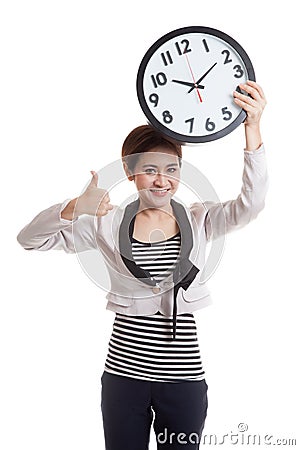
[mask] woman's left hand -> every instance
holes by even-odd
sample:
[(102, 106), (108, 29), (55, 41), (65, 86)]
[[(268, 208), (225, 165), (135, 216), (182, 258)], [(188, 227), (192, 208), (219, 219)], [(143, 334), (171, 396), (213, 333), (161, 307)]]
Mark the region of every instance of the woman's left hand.
[(250, 96), (234, 91), (234, 100), (236, 104), (246, 111), (247, 117), (243, 124), (248, 125), (259, 125), (260, 119), (267, 102), (264, 93), (262, 89), (256, 82), (248, 80), (246, 84), (240, 84), (239, 87), (244, 91), (251, 95)]

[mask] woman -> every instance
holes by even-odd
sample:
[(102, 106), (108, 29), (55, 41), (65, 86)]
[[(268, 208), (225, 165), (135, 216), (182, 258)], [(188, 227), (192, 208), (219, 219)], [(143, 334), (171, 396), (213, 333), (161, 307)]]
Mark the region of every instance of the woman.
[(181, 161), (181, 146), (147, 125), (136, 128), (125, 139), (122, 150), (123, 167), (129, 180), (134, 181), (139, 197), (124, 208), (111, 205), (108, 193), (97, 186), (98, 177), (95, 171), (89, 186), (80, 197), (53, 206), (40, 213), (18, 234), (18, 241), (27, 250), (61, 249), (70, 253), (96, 249), (102, 251), (109, 274), (111, 285), (106, 308), (115, 312), (115, 319), (102, 378), (102, 396), (101, 405), (106, 445), (107, 450), (141, 450), (148, 449), (151, 424), (155, 413), (153, 425), (156, 436), (158, 449), (198, 449), (207, 411), (207, 386), (200, 354), (193, 312), (210, 303), (210, 296), (202, 277), (206, 243), (224, 234), (237, 229), (253, 220), (263, 208), (268, 182), (265, 155), (260, 133), (260, 118), (266, 103), (263, 91), (254, 81), (239, 86), (250, 96), (234, 91), (234, 102), (246, 111), (243, 186), (237, 199), (221, 203), (194, 203), (189, 209), (172, 198), (179, 186)]

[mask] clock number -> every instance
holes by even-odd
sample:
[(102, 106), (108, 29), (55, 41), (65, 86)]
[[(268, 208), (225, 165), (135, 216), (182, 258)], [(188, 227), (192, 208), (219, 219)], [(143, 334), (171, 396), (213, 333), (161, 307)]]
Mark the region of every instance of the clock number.
[(232, 117), (232, 113), (229, 111), (227, 107), (223, 107), (225, 108), (222, 108), (223, 120), (226, 120), (227, 121), (231, 119)]
[(230, 56), (230, 52), (227, 50), (223, 50), (221, 53), (226, 55), (225, 58), (224, 64), (231, 63), (232, 61), (229, 56)]
[(206, 121), (205, 127), (207, 131), (211, 131), (210, 132), (214, 130), (215, 128), (215, 123), (209, 120), (211, 119), (209, 117)]
[(167, 111), (167, 110), (162, 113), (163, 119), (163, 121), (168, 124), (172, 122), (173, 120), (173, 118), (169, 111)]
[(154, 104), (154, 106), (155, 108), (158, 104), (159, 97), (158, 95), (153, 93), (153, 95), (152, 93), (149, 97), (149, 101)]
[(161, 53), (161, 55), (164, 65), (167, 66), (169, 64), (173, 64), (173, 61), (171, 55), (169, 51), (166, 51), (166, 53)]
[(160, 87), (161, 86), (165, 85), (167, 83), (167, 79), (166, 75), (162, 72), (159, 72), (159, 73), (155, 75), (151, 75), (151, 77), (154, 87), (157, 88), (159, 84)]
[(237, 73), (233, 75), (235, 76), (233, 77), (240, 78), (244, 75), (244, 71), (242, 69), (240, 65), (236, 65), (233, 67), (234, 71), (235, 69)]
[(210, 50), (207, 43), (206, 39), (203, 39), (202, 42), (207, 53), (208, 52), (210, 51)]
[[(180, 44), (177, 42), (176, 41), (175, 46), (179, 55), (181, 55), (192, 51), (189, 47), (190, 42), (186, 39), (183, 39)], [(180, 45), (181, 43), (184, 48), (182, 50), (180, 46)]]
[(190, 128), (189, 133), (192, 133), (193, 132), (194, 118), (189, 119), (185, 120), (185, 123), (190, 123)]

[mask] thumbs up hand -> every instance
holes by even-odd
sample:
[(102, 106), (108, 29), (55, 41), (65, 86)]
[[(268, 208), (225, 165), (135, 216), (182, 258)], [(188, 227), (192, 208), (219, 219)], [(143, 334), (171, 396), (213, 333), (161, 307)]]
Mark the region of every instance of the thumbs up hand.
[(97, 187), (98, 183), (98, 176), (95, 171), (91, 171), (92, 175), (92, 178), (89, 184), (83, 194), (78, 197), (75, 208), (76, 212), (76, 215), (86, 214), (95, 216), (100, 217), (106, 215), (114, 207), (110, 204), (110, 200), (107, 190), (103, 189)]

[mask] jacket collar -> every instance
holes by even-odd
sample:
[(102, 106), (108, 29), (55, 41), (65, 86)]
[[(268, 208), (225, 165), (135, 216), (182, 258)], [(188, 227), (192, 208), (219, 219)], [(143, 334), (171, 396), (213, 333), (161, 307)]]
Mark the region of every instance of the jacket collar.
[[(148, 271), (141, 268), (135, 262), (132, 253), (132, 240), (135, 217), (139, 208), (140, 200), (139, 198), (126, 206), (123, 217), (120, 224), (119, 231), (119, 245), (120, 253), (124, 263), (128, 269), (135, 277), (140, 279), (147, 284), (151, 286), (155, 286), (156, 282), (155, 280)], [(174, 283), (177, 279), (183, 282), (185, 275), (189, 275), (190, 269), (194, 267), (189, 258), (190, 253), (193, 247), (193, 235), (191, 225), (185, 209), (183, 205), (171, 198), (171, 205), (180, 230), (181, 238), (181, 248), (178, 262), (173, 273)], [(185, 280), (189, 285), (196, 275), (192, 270), (193, 275), (191, 280), (191, 275)]]

